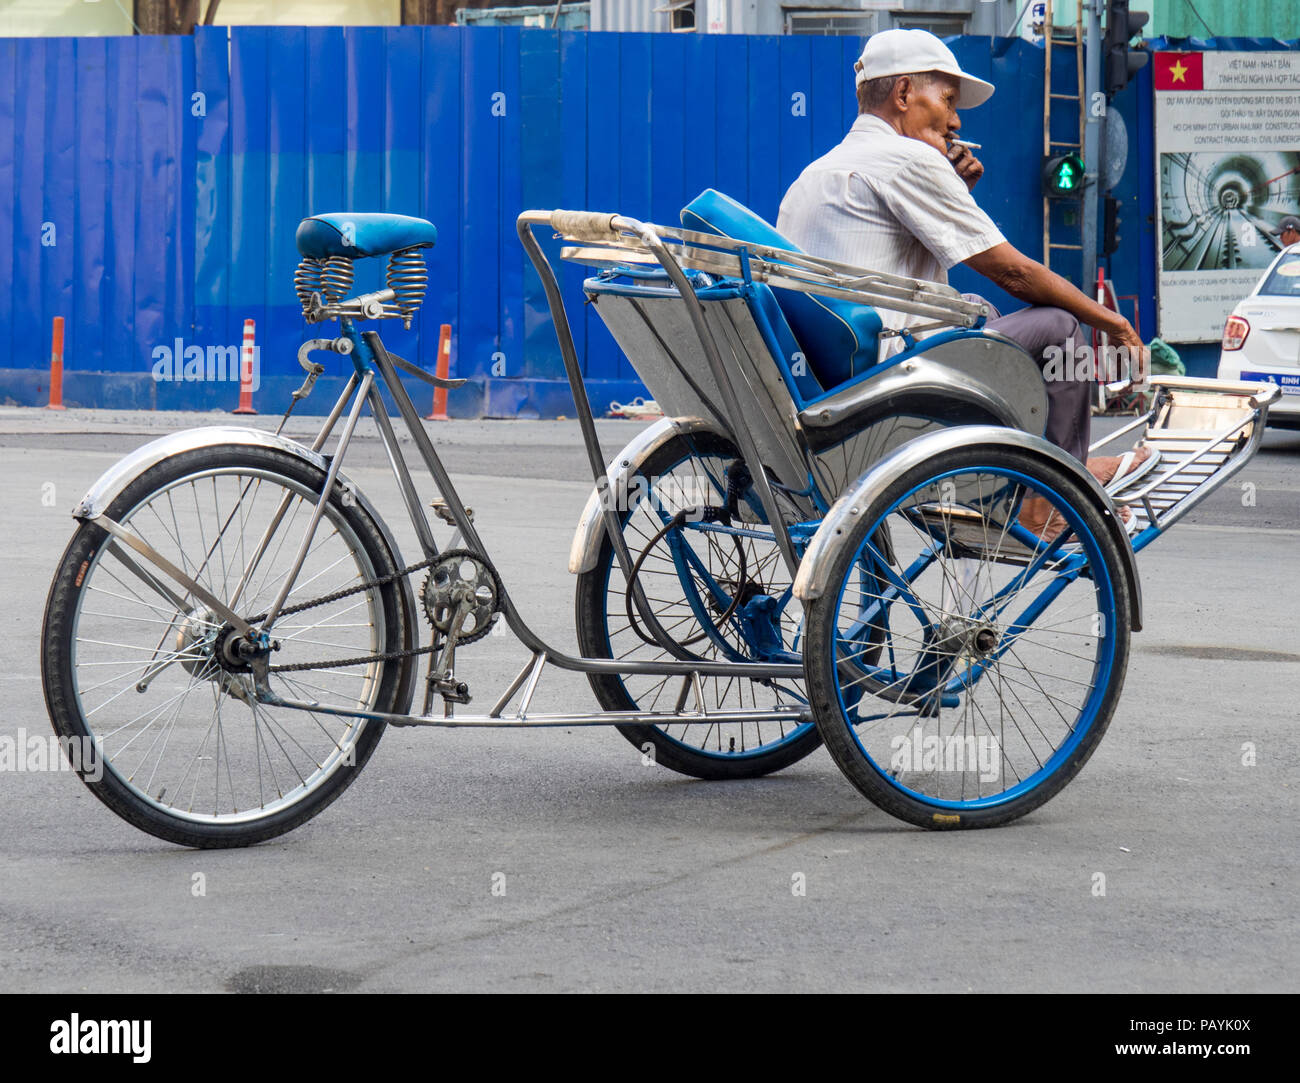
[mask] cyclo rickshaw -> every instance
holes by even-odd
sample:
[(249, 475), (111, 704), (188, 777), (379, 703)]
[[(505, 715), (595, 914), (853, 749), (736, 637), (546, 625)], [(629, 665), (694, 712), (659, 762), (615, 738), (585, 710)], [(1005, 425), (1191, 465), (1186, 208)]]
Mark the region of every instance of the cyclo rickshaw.
[[(1101, 443), (1135, 434), (1156, 451), (1150, 470), (1105, 490), (1080, 463), (1042, 439), (1047, 405), (1040, 369), (1015, 343), (983, 327), (988, 310), (945, 285), (881, 274), (804, 254), (735, 200), (706, 189), (670, 228), (611, 213), (525, 210), (516, 231), (544, 286), (595, 485), (572, 542), (579, 656), (552, 648), (524, 621), (398, 375), (457, 388), (390, 352), (366, 320), (412, 319), (428, 286), (422, 250), (437, 240), (430, 222), (389, 214), (321, 214), (300, 223), (295, 288), (308, 322), (339, 321), (339, 335), (303, 343), (301, 399), (325, 368), (312, 353), (341, 354), (354, 370), (310, 447), (265, 430), (224, 426), (174, 433), (147, 444), (107, 471), (73, 512), (78, 524), (51, 586), (43, 631), (43, 681), (50, 717), (59, 736), (89, 742), (96, 762), (78, 768), (97, 797), (143, 831), (192, 847), (241, 846), (283, 834), (325, 808), (362, 770), (386, 726), (543, 727), (610, 724), (662, 766), (703, 779), (753, 778), (795, 763), (822, 743), (856, 788), (887, 812), (930, 829), (993, 826), (1021, 817), (1060, 791), (1095, 750), (1116, 708), (1142, 606), (1135, 556), (1255, 454), (1276, 387), (1182, 378), (1154, 378), (1151, 410)], [(665, 414), (605, 464), (556, 275), (533, 230), (550, 227), (564, 260), (593, 268), (583, 292)], [(341, 468), (363, 408), (369, 407), (422, 553), (408, 565), (378, 510)], [(474, 695), (456, 661), (504, 621), (530, 658), (483, 713), (464, 713)], [(586, 674), (600, 711), (534, 712), (538, 682), (553, 667)], [(380, 388), (386, 389), (440, 495), (431, 518), (417, 493)], [(384, 288), (353, 294), (354, 265), (388, 256)], [(1028, 495), (1046, 498), (1058, 528), (1034, 533), (1020, 519)], [(885, 327), (883, 309), (922, 319), (905, 332)], [(889, 337), (905, 348), (881, 361)], [(455, 532), (440, 546), (438, 520)]]

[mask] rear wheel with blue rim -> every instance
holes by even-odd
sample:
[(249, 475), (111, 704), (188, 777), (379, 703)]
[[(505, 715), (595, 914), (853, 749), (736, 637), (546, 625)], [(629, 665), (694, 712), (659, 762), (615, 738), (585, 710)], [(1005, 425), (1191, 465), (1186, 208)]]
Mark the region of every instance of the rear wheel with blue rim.
[[(677, 645), (673, 653), (662, 647), (628, 600), (626, 579), (606, 536), (594, 567), (579, 576), (576, 599), (577, 637), (584, 657), (632, 660), (778, 661), (799, 664), (803, 614), (752, 485), (741, 485), (733, 525), (746, 533), (729, 533), (725, 524), (701, 524), (696, 514), (677, 524), (675, 514), (725, 505), (729, 483), (734, 486), (743, 459), (731, 442), (717, 433), (699, 432), (676, 436), (633, 465), (625, 508), (620, 511), (623, 533), (654, 618)], [(772, 721), (623, 724), (616, 727), (649, 761), (703, 779), (756, 778), (794, 763), (820, 746), (816, 725), (806, 718), (807, 697), (801, 679), (755, 680), (742, 677), (703, 677), (697, 691), (686, 678), (628, 674), (591, 674), (589, 681), (604, 710), (671, 712), (680, 701), (691, 708), (700, 694), (708, 711), (788, 708), (790, 717)], [(788, 509), (790, 522), (801, 517), (792, 502)]]
[[(1021, 817), (1053, 797), (1075, 776), (1098, 745), (1115, 710), (1127, 666), (1131, 613), (1119, 543), (1082, 485), (1065, 470), (1019, 448), (971, 445), (902, 472), (855, 520), (829, 571), (823, 595), (808, 604), (805, 672), (819, 730), (830, 753), (858, 790), (884, 810), (911, 823), (938, 829), (995, 826)], [(1054, 513), (1041, 535), (1020, 525), (1025, 496), (1044, 498)]]

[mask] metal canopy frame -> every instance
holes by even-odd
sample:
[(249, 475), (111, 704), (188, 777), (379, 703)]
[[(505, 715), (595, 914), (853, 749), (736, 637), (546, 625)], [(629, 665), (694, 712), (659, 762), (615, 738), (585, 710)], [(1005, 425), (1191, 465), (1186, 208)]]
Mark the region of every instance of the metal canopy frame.
[[(986, 304), (966, 301), (952, 286), (878, 272), (773, 246), (649, 223), (611, 212), (526, 210), (517, 217), (517, 233), (544, 285), (596, 485), (608, 486), (591, 410), (556, 277), (532, 230), (537, 225), (551, 226), (555, 238), (575, 243), (561, 249), (561, 259), (602, 267), (657, 264), (668, 275), (688, 313), (721, 396), (732, 436), (747, 463), (763, 461), (747, 428), (731, 377), (686, 270), (694, 270), (807, 293), (838, 298), (928, 318), (933, 322), (910, 329), (918, 331), (942, 327), (979, 327), (990, 312)], [(753, 481), (792, 580), (797, 573), (799, 558), (765, 472), (756, 469)], [(629, 582), (632, 564), (612, 508), (604, 509), (605, 528)], [(888, 334), (907, 336), (906, 331), (884, 331)]]
[[(597, 215), (614, 223), (600, 238), (583, 231), (575, 234), (563, 217), (555, 227), (556, 237), (585, 243), (561, 249), (561, 259), (605, 268), (631, 264), (658, 264), (671, 273), (658, 248), (679, 267), (812, 294), (837, 298), (935, 320), (934, 326), (972, 328), (980, 326), (990, 313), (987, 303), (965, 301), (959, 292), (946, 284), (874, 271), (800, 252), (678, 228), (644, 223), (620, 215)], [(579, 214), (588, 212), (531, 212), (519, 216), (533, 224), (552, 220), (531, 216)], [(881, 336), (900, 336), (904, 332), (885, 328)], [(929, 330), (929, 325), (908, 330)]]

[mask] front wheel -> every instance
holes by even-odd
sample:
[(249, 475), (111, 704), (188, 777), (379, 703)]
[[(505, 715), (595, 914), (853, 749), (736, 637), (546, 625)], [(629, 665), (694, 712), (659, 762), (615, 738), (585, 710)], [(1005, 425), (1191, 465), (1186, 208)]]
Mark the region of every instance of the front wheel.
[[(185, 846), (241, 847), (280, 835), (315, 815), (342, 793), (366, 763), (383, 733), (383, 722), (270, 705), (257, 700), (253, 674), (222, 648), (232, 633), (213, 612), (93, 523), (81, 523), (61, 559), (46, 603), (41, 667), (46, 701), (54, 729), (73, 751), (80, 776), (96, 796), (121, 817), (150, 834)], [(323, 470), (281, 450), (233, 445), (197, 449), (164, 459), (127, 485), (106, 512), (254, 625), (279, 594), (326, 478)], [(281, 646), (271, 656), (270, 690), (285, 699), (380, 712), (400, 711), (401, 662), (373, 657), (408, 649), (403, 595), (394, 575), (401, 569), (379, 526), (350, 493), (334, 486), (305, 563), (270, 634)]]
[[(896, 817), (929, 828), (986, 827), (1013, 821), (1048, 801), (1076, 775), (1100, 742), (1120, 696), (1129, 652), (1130, 610), (1119, 546), (1087, 492), (1066, 471), (1019, 449), (975, 445), (946, 453), (904, 472), (857, 517), (833, 560), (825, 592), (808, 605), (805, 669), (819, 730), (832, 757), (862, 794)], [(1053, 524), (1039, 534), (1020, 524), (1024, 520)], [(884, 650), (874, 659), (875, 638), (882, 631)], [(1025, 512), (1025, 497), (1046, 501)]]

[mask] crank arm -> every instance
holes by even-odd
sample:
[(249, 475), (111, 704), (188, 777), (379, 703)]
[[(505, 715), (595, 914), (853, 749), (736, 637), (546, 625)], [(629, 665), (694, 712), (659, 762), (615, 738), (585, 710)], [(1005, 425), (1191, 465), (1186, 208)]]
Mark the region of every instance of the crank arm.
[[(195, 598), (209, 607), (214, 613), (248, 639), (254, 640), (258, 637), (255, 629), (218, 599), (136, 535), (102, 513), (98, 513), (84, 520), (94, 523), (138, 553), (184, 587)], [(156, 583), (128, 559), (123, 561), (129, 569), (146, 583), (151, 583), (159, 593), (183, 612), (188, 608), (187, 602), (161, 583)], [(126, 554), (119, 549), (115, 555), (125, 559)]]
[(466, 704), (471, 700), (465, 682), (457, 682), (454, 673), (455, 653), (463, 626), (473, 607), (471, 599), (463, 597), (459, 602), (446, 638), (442, 654), (435, 671), (429, 677), (430, 687), (443, 697), (446, 716), (451, 717), (454, 703)]

